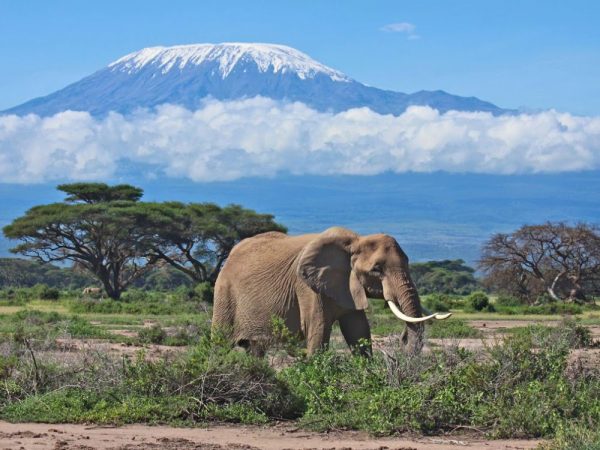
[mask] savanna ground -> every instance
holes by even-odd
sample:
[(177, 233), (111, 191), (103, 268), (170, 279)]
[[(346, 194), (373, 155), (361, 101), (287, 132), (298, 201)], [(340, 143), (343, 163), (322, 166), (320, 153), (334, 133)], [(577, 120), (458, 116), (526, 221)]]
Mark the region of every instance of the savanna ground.
[(463, 447), (497, 449), (519, 448), (600, 449), (600, 311), (595, 306), (558, 308), (505, 307), (493, 312), (471, 311), (467, 302), (457, 296), (452, 303), (453, 318), (427, 326), (424, 353), (411, 357), (398, 352), (398, 336), (403, 326), (380, 301), (372, 301), (369, 313), (373, 334), (374, 357), (370, 360), (351, 355), (335, 328), (330, 351), (307, 359), (294, 337), (274, 321), (272, 349), (265, 360), (258, 360), (209, 337), (211, 308), (183, 291), (167, 293), (133, 291), (120, 302), (83, 298), (63, 292), (58, 300), (42, 300), (33, 289), (13, 292), (0, 301), (0, 448), (74, 449), (112, 449), (328, 448), (453, 449)]

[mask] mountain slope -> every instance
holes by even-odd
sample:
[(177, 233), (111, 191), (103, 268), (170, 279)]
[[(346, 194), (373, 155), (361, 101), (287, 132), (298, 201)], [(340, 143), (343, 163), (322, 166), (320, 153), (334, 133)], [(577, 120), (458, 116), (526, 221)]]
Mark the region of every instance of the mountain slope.
[(483, 111), (499, 114), (511, 112), (476, 98), (455, 96), (442, 91), (424, 91), (408, 94), (369, 87), (312, 59), (307, 55), (287, 46), (267, 44), (227, 43), (223, 44), (204, 44), (148, 48), (126, 55), (93, 74), (45, 97), (37, 98), (2, 112), (21, 115), (32, 113), (45, 116), (66, 110), (84, 110), (100, 117), (111, 111), (129, 113), (140, 107), (150, 108), (166, 103), (178, 104), (191, 109), (197, 108), (205, 97), (227, 100), (260, 96), (281, 100), (302, 102), (320, 111), (342, 111), (356, 107), (367, 107), (381, 114), (400, 114), (410, 105), (427, 105), (444, 112), (452, 109), (466, 111)]

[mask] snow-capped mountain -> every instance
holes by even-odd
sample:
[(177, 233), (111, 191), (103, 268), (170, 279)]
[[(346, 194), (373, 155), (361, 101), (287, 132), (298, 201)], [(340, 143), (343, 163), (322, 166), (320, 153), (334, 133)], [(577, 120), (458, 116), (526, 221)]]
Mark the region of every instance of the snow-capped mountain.
[(82, 110), (100, 116), (112, 111), (128, 113), (140, 107), (150, 108), (166, 103), (178, 104), (191, 109), (197, 108), (206, 96), (224, 100), (262, 96), (281, 100), (302, 102), (318, 110), (339, 112), (355, 107), (367, 107), (379, 113), (399, 115), (410, 105), (427, 105), (444, 112), (449, 110), (484, 111), (500, 114), (511, 112), (474, 97), (460, 97), (441, 91), (424, 91), (408, 94), (370, 87), (316, 61), (300, 51), (283, 45), (239, 43), (204, 44), (146, 48), (127, 55), (111, 63), (106, 67), (87, 77), (47, 96), (34, 99), (2, 112), (22, 115), (33, 113), (44, 116), (67, 110)]
[(182, 70), (189, 66), (199, 66), (205, 64), (218, 63), (218, 73), (223, 79), (230, 75), (238, 64), (254, 63), (260, 72), (264, 73), (270, 71), (283, 74), (289, 72), (294, 73), (302, 80), (313, 78), (318, 75), (326, 75), (334, 81), (352, 81), (349, 77), (314, 60), (307, 55), (295, 49), (286, 46), (278, 45), (237, 43), (212, 45), (208, 44), (186, 45), (168, 47), (150, 47), (127, 55), (108, 65), (113, 72), (118, 71), (126, 72), (130, 75), (143, 70), (148, 66), (160, 69), (161, 73), (165, 74), (172, 70)]

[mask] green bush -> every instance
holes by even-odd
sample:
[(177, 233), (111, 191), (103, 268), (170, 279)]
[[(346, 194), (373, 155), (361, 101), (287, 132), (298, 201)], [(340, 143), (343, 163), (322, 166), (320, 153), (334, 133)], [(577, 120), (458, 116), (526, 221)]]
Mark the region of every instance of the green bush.
[(494, 312), (495, 310), (494, 306), (489, 302), (489, 298), (484, 292), (478, 291), (473, 293), (468, 296), (467, 301), (469, 308), (474, 311), (479, 311)]
[(548, 443), (541, 444), (538, 450), (600, 450), (600, 429), (591, 428), (587, 423), (568, 423), (558, 429), (556, 435), (552, 441)]
[(453, 429), (459, 425), (484, 429), (493, 437), (551, 437), (571, 420), (585, 420), (591, 428), (600, 426), (600, 380), (596, 377), (567, 378), (565, 374), (570, 346), (569, 329), (565, 327), (542, 337), (534, 332), (527, 336), (517, 336), (506, 339), (501, 345), (491, 347), (484, 359), (464, 350), (442, 351), (410, 357), (400, 354), (376, 354), (372, 361), (334, 352), (325, 352), (284, 370), (281, 374), (306, 402), (306, 412), (302, 419), (304, 425), (319, 429), (364, 429), (376, 434), (388, 434), (408, 431), (428, 434)]
[(184, 313), (196, 313), (202, 310), (196, 301), (185, 301), (178, 295), (171, 295), (155, 292), (146, 292), (138, 290), (134, 290), (130, 293), (124, 294), (121, 300), (117, 300), (105, 299), (101, 300), (87, 299), (78, 299), (70, 301), (68, 305), (70, 311), (76, 313), (128, 314), (169, 315), (174, 315)]
[(189, 333), (186, 328), (179, 328), (173, 335), (165, 337), (163, 344), (170, 346), (187, 346), (195, 344), (198, 342), (198, 335), (195, 333)]
[(214, 290), (212, 285), (208, 282), (204, 282), (196, 285), (194, 289), (194, 293), (196, 298), (203, 302), (208, 303), (213, 303)]
[(37, 291), (37, 295), (40, 299), (45, 300), (58, 300), (60, 296), (60, 291), (56, 288), (48, 286), (44, 284), (36, 285), (35, 290)]
[(451, 300), (447, 295), (443, 294), (432, 294), (425, 298), (423, 304), (429, 309), (434, 312), (446, 312), (450, 311), (451, 304)]
[(495, 303), (496, 306), (506, 307), (520, 306), (524, 305), (524, 301), (516, 297), (515, 297), (508, 295), (499, 295), (496, 300)]
[(183, 355), (168, 357), (158, 360), (147, 360), (142, 353), (134, 360), (124, 359), (119, 361), (97, 360), (90, 354), (82, 363), (81, 368), (49, 365), (39, 356), (37, 360), (38, 383), (30, 376), (32, 368), (31, 359), (24, 358), (18, 359), (18, 367), (9, 369), (21, 375), (13, 376), (12, 383), (0, 389), (0, 418), (13, 421), (123, 423), (145, 422), (150, 423), (191, 423), (215, 420), (248, 423), (262, 423), (274, 419), (290, 419), (300, 416), (304, 407), (303, 403), (264, 361), (233, 350), (217, 338), (215, 343), (203, 338), (199, 345)]
[(531, 341), (537, 346), (543, 345), (543, 342), (555, 336), (559, 336), (566, 341), (569, 348), (582, 348), (591, 347), (593, 343), (591, 332), (587, 327), (578, 324), (572, 320), (564, 320), (555, 326), (546, 326), (539, 324), (534, 324), (523, 327), (515, 327), (507, 330), (512, 336)]
[(581, 314), (588, 308), (594, 308), (590, 306), (586, 308), (580, 305), (568, 303), (559, 303), (556, 302), (539, 305), (531, 306), (526, 305), (522, 306), (497, 306), (496, 310), (504, 314), (517, 315), (523, 314), (540, 315), (554, 315), (558, 314), (565, 315), (574, 315)]
[(24, 305), (30, 301), (34, 300), (37, 296), (33, 288), (6, 288), (1, 290), (0, 291), (0, 300), (6, 305)]
[(141, 289), (131, 288), (124, 292), (123, 293), (118, 301), (125, 303), (140, 303), (154, 301), (165, 295), (154, 291), (146, 291)]
[(212, 304), (213, 300), (214, 292), (214, 288), (209, 282), (197, 283), (194, 287), (186, 286), (182, 286), (175, 290), (175, 298), (182, 301), (187, 302), (199, 302), (208, 304)]
[(15, 339), (17, 338), (38, 339), (56, 338), (61, 335), (66, 335), (79, 338), (102, 338), (106, 339), (114, 337), (104, 329), (93, 325), (87, 320), (77, 315), (71, 316), (63, 315), (56, 312), (46, 312), (35, 310), (21, 310), (14, 314), (3, 316), (0, 315), (0, 338), (4, 336)]
[(211, 323), (208, 315), (194, 315), (194, 316), (180, 320), (173, 324), (175, 329), (173, 333), (167, 336), (164, 342), (164, 345), (175, 346), (187, 346), (196, 345), (202, 341), (202, 339), (209, 339), (211, 331), (210, 329)]
[(478, 330), (468, 325), (464, 320), (454, 318), (450, 318), (442, 321), (435, 321), (425, 329), (428, 337), (437, 339), (456, 338), (477, 338), (481, 337), (481, 332)]
[(141, 329), (138, 333), (138, 337), (139, 341), (143, 343), (162, 344), (164, 343), (167, 337), (167, 334), (160, 325), (161, 324), (156, 323), (150, 327), (145, 327)]

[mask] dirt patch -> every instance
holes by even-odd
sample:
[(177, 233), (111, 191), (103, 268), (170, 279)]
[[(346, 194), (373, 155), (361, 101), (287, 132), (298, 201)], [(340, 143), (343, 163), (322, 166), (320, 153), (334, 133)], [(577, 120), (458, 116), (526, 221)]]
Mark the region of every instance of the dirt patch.
[(567, 373), (570, 377), (575, 378), (579, 376), (583, 373), (587, 375), (598, 377), (600, 374), (600, 348), (589, 349), (585, 349), (576, 349), (571, 351), (568, 362)]
[(138, 331), (136, 331), (129, 329), (112, 329), (111, 328), (110, 333), (117, 335), (124, 336), (130, 338), (136, 338), (138, 335)]
[(470, 326), (479, 330), (485, 333), (503, 333), (508, 329), (518, 327), (524, 327), (532, 325), (557, 326), (561, 322), (557, 320), (480, 320), (467, 320), (467, 322)]
[(240, 450), (259, 450), (259, 448), (244, 444), (239, 444), (231, 443), (224, 446), (218, 444), (206, 443), (199, 443), (187, 439), (177, 438), (172, 439), (166, 438), (159, 438), (156, 443), (130, 444), (114, 448), (114, 450), (133, 450), (154, 449), (177, 450), (219, 450), (223, 449)]
[(110, 354), (121, 355), (127, 355), (134, 358), (140, 351), (144, 351), (146, 358), (151, 359), (157, 359), (167, 354), (177, 353), (186, 350), (188, 347), (180, 347), (152, 344), (147, 344), (143, 346), (139, 346), (122, 343), (113, 343), (98, 339), (80, 339), (74, 338), (60, 339), (55, 340), (58, 351), (75, 352), (87, 351), (92, 350)]
[[(553, 327), (561, 324), (561, 320), (520, 320), (468, 320), (467, 323), (472, 327), (482, 332), (486, 335), (503, 335), (509, 328), (524, 327), (534, 325), (540, 325)], [(600, 339), (600, 326), (594, 325), (586, 325), (590, 332), (593, 339)]]
[(180, 428), (157, 426), (134, 425), (114, 428), (77, 425), (14, 424), (0, 421), (0, 449), (79, 450), (133, 450), (154, 449), (177, 450), (254, 450), (258, 449), (271, 450), (289, 449), (350, 450), (455, 450), (459, 448), (497, 450), (534, 449), (540, 441), (534, 440), (505, 440), (485, 441), (472, 436), (424, 437), (407, 438), (403, 437), (375, 438), (359, 432), (343, 432), (317, 433), (301, 431), (289, 425), (282, 425), (267, 427), (216, 425), (205, 428)]

